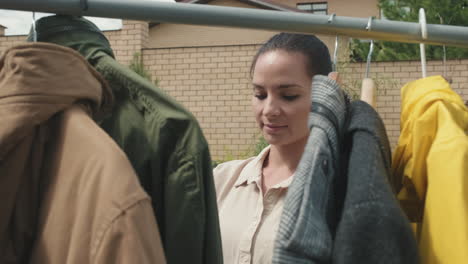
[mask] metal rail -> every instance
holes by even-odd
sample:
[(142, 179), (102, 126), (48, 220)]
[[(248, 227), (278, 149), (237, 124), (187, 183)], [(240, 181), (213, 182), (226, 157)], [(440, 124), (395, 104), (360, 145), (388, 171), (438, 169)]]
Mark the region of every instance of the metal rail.
[(323, 15), (302, 13), (240, 8), (177, 3), (170, 3), (145, 0), (15, 0), (0, 0), (0, 9), (6, 9), (55, 13), (73, 15), (89, 16), (138, 20), (181, 24), (204, 25), (246, 28), (311, 34), (338, 35), (362, 39), (369, 39), (411, 43), (418, 43), (464, 47), (468, 47), (468, 27), (444, 25), (427, 24), (427, 38), (422, 39), (421, 27), (419, 23), (384, 20), (372, 20), (372, 30), (367, 30), (368, 19), (339, 16), (330, 21), (328, 15)]

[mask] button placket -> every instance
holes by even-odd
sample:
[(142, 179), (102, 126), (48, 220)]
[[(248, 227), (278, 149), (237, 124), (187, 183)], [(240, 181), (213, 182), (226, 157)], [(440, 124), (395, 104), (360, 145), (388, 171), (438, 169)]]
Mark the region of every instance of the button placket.
[(266, 196), (265, 194), (264, 204), (264, 208), (265, 214), (267, 214), (273, 209), (276, 199), (275, 195), (276, 195), (277, 190), (275, 189), (270, 189), (269, 191), (268, 189)]
[[(257, 209), (255, 215), (254, 220), (248, 229), (240, 244), (240, 263), (250, 263), (252, 255), (252, 250), (253, 240), (260, 224), (262, 219), (264, 209), (263, 202), (264, 204), (261, 189), (259, 189), (259, 196), (257, 202)], [(258, 182), (257, 187), (258, 189)]]
[(250, 263), (250, 255), (248, 254), (243, 253), (242, 255), (241, 253), (240, 259), (240, 263)]

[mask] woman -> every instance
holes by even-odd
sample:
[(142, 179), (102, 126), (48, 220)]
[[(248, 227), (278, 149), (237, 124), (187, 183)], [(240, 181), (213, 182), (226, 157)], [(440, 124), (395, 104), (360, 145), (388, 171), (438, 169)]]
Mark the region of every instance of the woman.
[(224, 260), (224, 264), (237, 263), (271, 263), (275, 237), (279, 222), (286, 193), (299, 162), (309, 135), (307, 120), (310, 108), (310, 89), (313, 76), (317, 74), (328, 75), (331, 70), (330, 56), (327, 47), (316, 36), (284, 33), (280, 33), (274, 36), (259, 49), (252, 62), (251, 71), (253, 91), (252, 106), (256, 121), (264, 137), (270, 145), (257, 156), (244, 160), (231, 161), (218, 165), (214, 171), (214, 176), (219, 212)]

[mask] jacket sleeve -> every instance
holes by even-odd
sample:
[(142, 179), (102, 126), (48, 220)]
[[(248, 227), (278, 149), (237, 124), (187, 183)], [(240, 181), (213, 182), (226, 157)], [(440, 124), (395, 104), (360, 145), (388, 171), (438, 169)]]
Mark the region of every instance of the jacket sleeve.
[(346, 141), (348, 145), (349, 156), (346, 175), (346, 194), (342, 213), (335, 236), (333, 255), (333, 263), (393, 263), (397, 264), (410, 263), (418, 263), (417, 246), (409, 222), (401, 210), (388, 182), (390, 159), (389, 148), (382, 147), (382, 142), (388, 146), (388, 140), (386, 135), (377, 135), (359, 126), (353, 132), (348, 134)]
[(101, 237), (96, 242), (96, 247), (93, 246), (94, 251), (92, 263), (99, 264), (110, 263), (114, 264), (121, 263), (160, 264), (166, 263), (159, 232), (149, 199), (143, 199), (123, 210), (102, 230)]

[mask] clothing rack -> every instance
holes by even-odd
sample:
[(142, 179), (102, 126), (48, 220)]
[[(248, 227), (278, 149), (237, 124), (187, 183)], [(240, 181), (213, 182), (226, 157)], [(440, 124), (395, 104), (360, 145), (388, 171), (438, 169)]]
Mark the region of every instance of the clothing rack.
[[(445, 25), (427, 24), (427, 38), (422, 37), (422, 26), (418, 23), (373, 19), (323, 15), (297, 12), (288, 12), (230, 7), (212, 6), (193, 4), (158, 2), (146, 0), (0, 0), (0, 9), (7, 9), (27, 11), (45, 12), (70, 15), (116, 18), (168, 23), (219, 26), (259, 29), (299, 33), (347, 36), (360, 39), (369, 39), (411, 43), (418, 43), (464, 47), (468, 48), (468, 27)], [(367, 26), (371, 20), (371, 27)]]

